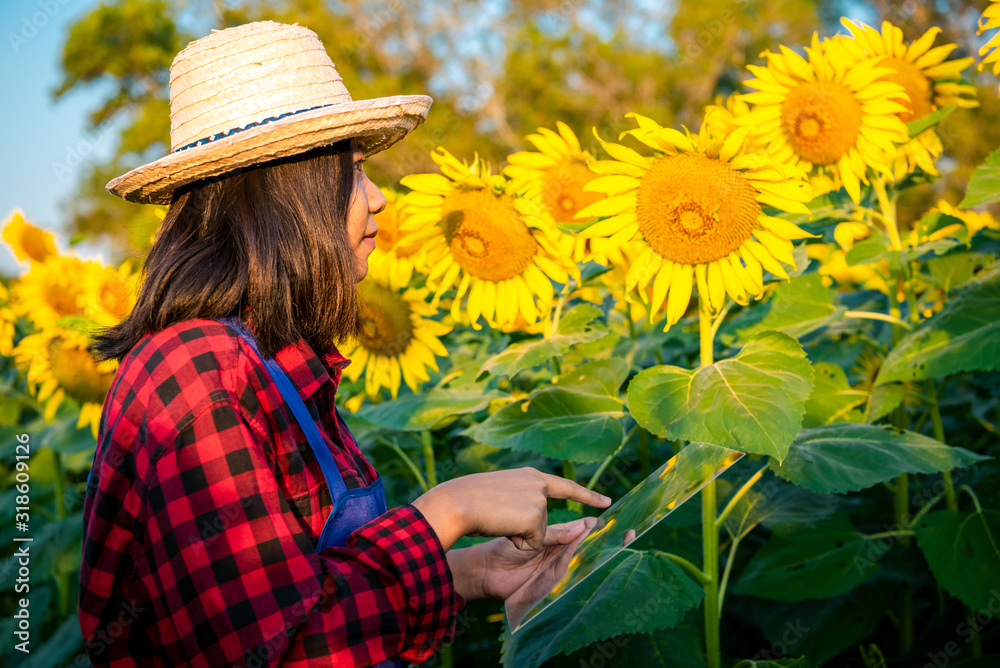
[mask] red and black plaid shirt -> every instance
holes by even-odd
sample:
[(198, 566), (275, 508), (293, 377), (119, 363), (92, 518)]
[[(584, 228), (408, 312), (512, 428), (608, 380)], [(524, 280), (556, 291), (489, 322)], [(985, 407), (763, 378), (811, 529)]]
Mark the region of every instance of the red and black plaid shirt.
[[(94, 666), (323, 666), (368, 665), (385, 659), (424, 660), (453, 638), (456, 614), (465, 604), (456, 592), (443, 547), (429, 523), (413, 505), (397, 507), (352, 533), (345, 548), (315, 549), (332, 504), (327, 485), (304, 435), (260, 360), (232, 328), (212, 320), (194, 319), (145, 336), (122, 361), (104, 405), (93, 474), (85, 502), (79, 617), (89, 656)], [(336, 415), (333, 401), (343, 368), (350, 362), (333, 347), (320, 359), (304, 339), (277, 352), (276, 359), (298, 390), (334, 455), (348, 489), (371, 484), (376, 474)]]

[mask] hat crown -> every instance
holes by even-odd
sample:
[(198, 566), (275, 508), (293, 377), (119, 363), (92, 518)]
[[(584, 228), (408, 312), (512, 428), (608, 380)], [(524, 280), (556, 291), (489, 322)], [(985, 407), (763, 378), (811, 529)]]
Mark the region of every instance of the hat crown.
[(197, 140), (260, 123), (267, 119), (328, 105), (352, 102), (351, 97), (317, 35), (305, 27), (262, 21), (218, 31), (190, 43), (175, 58), (170, 68), (171, 150), (175, 151)]

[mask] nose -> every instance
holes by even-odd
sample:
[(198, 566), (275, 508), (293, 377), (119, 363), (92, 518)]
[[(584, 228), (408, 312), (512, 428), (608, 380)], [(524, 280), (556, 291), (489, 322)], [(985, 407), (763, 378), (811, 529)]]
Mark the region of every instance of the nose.
[(365, 175), (366, 192), (368, 199), (369, 210), (373, 214), (381, 213), (387, 207), (387, 199), (378, 187)]

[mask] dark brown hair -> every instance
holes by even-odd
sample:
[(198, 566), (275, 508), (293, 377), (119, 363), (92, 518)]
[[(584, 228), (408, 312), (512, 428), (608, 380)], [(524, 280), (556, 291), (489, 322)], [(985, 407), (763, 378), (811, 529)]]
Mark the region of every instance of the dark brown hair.
[(134, 309), (121, 322), (100, 332), (89, 349), (98, 360), (122, 359), (144, 335), (185, 320), (236, 315), (251, 322), (263, 357), (272, 357), (278, 350), (303, 338), (320, 354), (334, 342), (358, 336), (361, 324), (357, 302), (355, 254), (346, 226), (350, 202), (358, 185), (353, 164), (353, 153), (361, 144), (352, 139), (192, 184), (177, 191), (145, 262), (140, 292)]

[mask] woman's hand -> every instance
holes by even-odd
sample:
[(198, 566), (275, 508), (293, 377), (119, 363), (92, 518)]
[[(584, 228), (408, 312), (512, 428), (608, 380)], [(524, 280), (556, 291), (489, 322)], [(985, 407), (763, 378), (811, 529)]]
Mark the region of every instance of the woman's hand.
[(446, 551), (463, 535), (478, 536), (506, 536), (516, 549), (533, 551), (542, 548), (547, 531), (547, 502), (549, 498), (572, 499), (591, 506), (604, 508), (610, 505), (610, 499), (565, 478), (541, 472), (530, 467), (473, 474), (446, 481), (429, 490), (412, 503), (429, 522)]
[[(525, 601), (533, 603), (547, 594), (565, 575), (576, 548), (597, 522), (596, 518), (588, 517), (564, 523), (548, 525), (542, 548), (536, 551), (518, 550), (510, 540), (500, 538), (468, 548), (450, 551), (447, 555), (458, 593), (468, 600), (479, 598), (493, 598), (515, 604)], [(634, 530), (628, 530), (623, 545), (628, 545), (635, 537)], [(530, 578), (535, 578), (529, 589), (519, 591)]]

